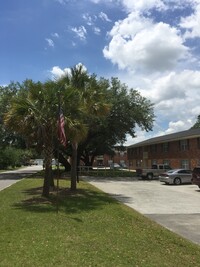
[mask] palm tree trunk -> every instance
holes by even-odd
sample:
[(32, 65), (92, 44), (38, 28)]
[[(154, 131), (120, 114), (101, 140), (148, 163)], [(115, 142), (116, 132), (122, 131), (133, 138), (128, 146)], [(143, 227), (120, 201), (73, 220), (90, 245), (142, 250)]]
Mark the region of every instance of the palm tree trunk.
[(77, 188), (77, 149), (78, 145), (77, 143), (73, 143), (72, 146), (72, 158), (71, 173), (71, 190), (76, 190)]

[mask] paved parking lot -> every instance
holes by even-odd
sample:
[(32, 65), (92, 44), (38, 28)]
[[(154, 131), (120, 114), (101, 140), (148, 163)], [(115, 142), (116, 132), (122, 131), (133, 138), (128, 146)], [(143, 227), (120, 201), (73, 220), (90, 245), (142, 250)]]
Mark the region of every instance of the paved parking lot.
[(181, 185), (179, 186), (161, 184), (158, 180), (147, 181), (136, 179), (132, 180), (118, 179), (116, 182), (112, 179), (104, 179), (100, 180), (96, 178), (88, 178), (90, 183), (120, 201), (172, 231), (200, 245), (200, 189), (195, 185)]

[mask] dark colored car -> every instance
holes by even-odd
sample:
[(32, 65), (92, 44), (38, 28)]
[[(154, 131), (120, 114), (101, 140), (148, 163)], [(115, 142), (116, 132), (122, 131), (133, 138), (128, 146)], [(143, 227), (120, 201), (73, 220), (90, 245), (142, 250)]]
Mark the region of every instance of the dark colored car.
[(200, 188), (200, 167), (195, 167), (192, 172), (192, 183), (196, 185)]
[(114, 163), (110, 164), (110, 169), (121, 169), (122, 167), (117, 163)]

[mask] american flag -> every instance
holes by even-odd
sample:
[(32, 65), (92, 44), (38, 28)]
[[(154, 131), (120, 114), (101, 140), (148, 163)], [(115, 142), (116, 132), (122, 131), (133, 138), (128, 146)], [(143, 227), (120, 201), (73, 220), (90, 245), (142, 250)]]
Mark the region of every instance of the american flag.
[(59, 140), (62, 145), (66, 146), (66, 137), (64, 128), (65, 124), (64, 116), (62, 111), (61, 109), (59, 113), (58, 124), (58, 136)]

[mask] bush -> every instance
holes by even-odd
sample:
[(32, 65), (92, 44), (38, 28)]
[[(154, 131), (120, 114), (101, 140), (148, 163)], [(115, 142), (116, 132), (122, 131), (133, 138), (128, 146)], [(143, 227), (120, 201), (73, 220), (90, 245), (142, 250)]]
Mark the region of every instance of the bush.
[(31, 154), (30, 156), (30, 151), (28, 150), (17, 149), (13, 147), (7, 147), (4, 149), (0, 150), (0, 169), (7, 169), (10, 167), (14, 168), (15, 167), (19, 167), (25, 163), (29, 158), (30, 160)]

